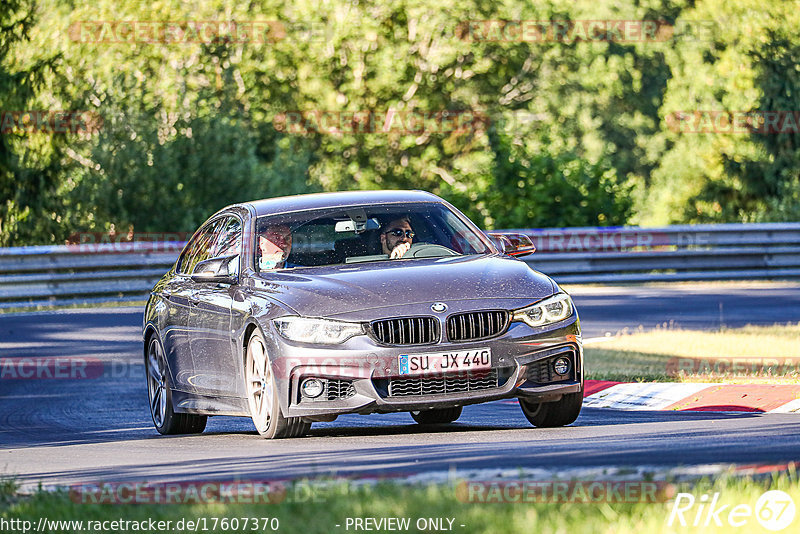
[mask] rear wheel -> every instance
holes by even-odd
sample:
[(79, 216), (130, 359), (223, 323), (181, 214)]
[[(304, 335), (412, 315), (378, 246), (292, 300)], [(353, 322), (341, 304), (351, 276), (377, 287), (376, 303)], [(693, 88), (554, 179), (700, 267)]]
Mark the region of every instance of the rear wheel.
[(146, 371), (150, 409), (152, 418), (157, 431), (162, 434), (180, 434), (199, 433), (204, 430), (207, 422), (207, 416), (194, 414), (178, 413), (173, 411), (171, 390), (163, 348), (157, 336), (153, 334), (148, 343), (148, 349), (146, 363)]
[(301, 436), (309, 431), (312, 423), (304, 422), (300, 417), (288, 418), (283, 416), (278, 400), (277, 381), (273, 372), (272, 365), (267, 355), (265, 342), (259, 331), (255, 330), (249, 340), (246, 351), (245, 379), (251, 417), (258, 431), (263, 438), (270, 439), (297, 437)]
[(526, 418), (534, 425), (538, 427), (555, 427), (564, 426), (573, 423), (579, 415), (582, 406), (583, 398), (583, 391), (567, 394), (562, 396), (561, 400), (555, 402), (541, 403), (537, 403), (531, 402), (523, 398), (519, 398), (519, 403)]
[(411, 411), (410, 413), (413, 419), (418, 423), (423, 425), (442, 424), (450, 423), (458, 419), (462, 412), (462, 407), (458, 406), (458, 407), (417, 411)]

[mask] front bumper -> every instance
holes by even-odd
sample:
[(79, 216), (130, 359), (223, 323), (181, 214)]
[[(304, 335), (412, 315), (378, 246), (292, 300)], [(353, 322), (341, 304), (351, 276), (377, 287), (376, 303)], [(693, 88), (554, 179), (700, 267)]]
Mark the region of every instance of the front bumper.
[[(558, 401), (562, 395), (583, 391), (584, 370), (579, 321), (576, 314), (562, 322), (545, 328), (534, 328), (522, 323), (513, 323), (505, 333), (495, 338), (481, 341), (411, 346), (381, 346), (365, 335), (353, 338), (335, 348), (288, 342), (274, 331), (267, 335), (282, 410), (286, 417), (324, 418), (347, 413), (382, 413), (433, 409), (467, 405), (505, 398), (521, 397), (538, 402)], [(490, 347), (492, 355), (491, 372), (481, 371), (439, 374), (429, 377), (417, 377), (400, 374), (398, 360), (400, 354), (442, 352)], [(301, 395), (300, 384), (308, 377), (320, 378), (326, 383), (326, 392), (315, 400)], [(553, 359), (565, 355), (573, 362), (570, 371), (566, 376), (554, 375), (550, 370)]]

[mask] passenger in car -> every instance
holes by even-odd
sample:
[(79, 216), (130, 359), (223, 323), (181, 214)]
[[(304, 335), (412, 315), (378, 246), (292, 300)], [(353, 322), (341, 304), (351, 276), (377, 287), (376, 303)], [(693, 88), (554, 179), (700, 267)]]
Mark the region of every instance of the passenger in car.
[(287, 225), (275, 225), (269, 227), (258, 236), (257, 263), (260, 270), (264, 270), (297, 267), (297, 265), (286, 262), (292, 248), (292, 235), (291, 228)]
[(408, 217), (399, 217), (390, 221), (380, 233), (380, 240), (383, 253), (389, 255), (390, 259), (401, 259), (411, 246), (415, 234), (412, 228)]

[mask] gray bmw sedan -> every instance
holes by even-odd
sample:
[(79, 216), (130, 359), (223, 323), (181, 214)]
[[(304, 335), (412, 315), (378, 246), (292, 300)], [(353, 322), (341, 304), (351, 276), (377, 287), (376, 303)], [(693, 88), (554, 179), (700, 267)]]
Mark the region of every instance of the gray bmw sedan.
[(155, 428), (162, 434), (202, 433), (209, 415), (250, 416), (260, 434), (267, 438), (298, 437), (308, 432), (314, 422), (332, 421), (344, 413), (409, 412), (420, 425), (447, 424), (457, 420), (464, 405), (516, 397), (529, 422), (542, 427), (570, 425), (578, 416), (583, 402), (584, 371), (579, 319), (570, 297), (550, 278), (515, 257), (534, 251), (525, 235), (484, 233), (456, 208), (433, 194), (417, 191), (366, 191), (316, 194), (270, 199), (232, 205), (214, 214), (194, 233), (174, 265), (153, 288), (144, 313), (143, 338), (149, 403)]

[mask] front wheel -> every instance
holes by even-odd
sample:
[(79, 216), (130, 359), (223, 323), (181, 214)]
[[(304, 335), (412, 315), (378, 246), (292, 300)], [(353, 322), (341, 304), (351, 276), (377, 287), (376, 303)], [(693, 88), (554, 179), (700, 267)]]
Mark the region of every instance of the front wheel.
[(157, 335), (153, 334), (149, 340), (147, 358), (145, 363), (148, 388), (148, 393), (151, 416), (157, 431), (162, 435), (200, 433), (205, 429), (208, 416), (174, 412), (172, 404), (172, 395), (166, 361), (163, 348)]
[(541, 427), (555, 427), (564, 426), (573, 423), (579, 415), (583, 401), (583, 390), (575, 393), (564, 394), (560, 400), (555, 402), (541, 403), (537, 403), (529, 401), (523, 398), (519, 398), (519, 403), (525, 416), (534, 426)]
[(462, 412), (462, 407), (457, 407), (440, 409), (436, 409), (420, 411), (411, 411), (410, 413), (413, 419), (419, 424), (425, 425), (440, 424), (445, 424), (450, 423), (459, 418)]
[(252, 335), (247, 345), (246, 354), (245, 376), (248, 401), (252, 419), (261, 437), (268, 439), (299, 437), (307, 433), (312, 425), (298, 417), (292, 418), (286, 418), (282, 413), (278, 399), (277, 381), (267, 354), (265, 341), (257, 329)]

